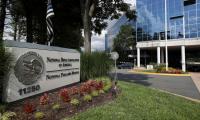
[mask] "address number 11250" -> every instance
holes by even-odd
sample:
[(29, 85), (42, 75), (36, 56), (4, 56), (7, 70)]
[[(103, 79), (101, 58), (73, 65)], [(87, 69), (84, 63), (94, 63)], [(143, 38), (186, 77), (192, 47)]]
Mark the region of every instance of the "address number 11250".
[(35, 92), (40, 90), (40, 85), (33, 85), (35, 86), (31, 86), (26, 88), (19, 89), (19, 93), (20, 95), (24, 95)]

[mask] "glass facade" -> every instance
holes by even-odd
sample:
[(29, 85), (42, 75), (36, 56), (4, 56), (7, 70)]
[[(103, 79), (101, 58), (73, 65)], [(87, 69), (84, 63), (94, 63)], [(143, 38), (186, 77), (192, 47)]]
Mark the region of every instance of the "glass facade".
[(107, 34), (105, 36), (105, 43), (106, 41), (105, 46), (105, 50), (110, 51), (112, 49), (113, 41), (113, 40), (119, 32), (120, 31), (120, 27), (123, 25), (132, 25), (134, 29), (135, 27), (136, 22), (134, 20), (130, 20), (130, 22), (127, 17), (125, 16), (127, 15), (122, 15), (117, 21), (116, 23), (111, 26), (108, 30)]
[[(167, 38), (172, 40), (175, 39), (180, 39), (184, 37), (184, 35), (185, 35), (186, 38), (195, 38), (200, 37), (200, 0), (167, 0)], [(137, 40), (140, 41), (163, 40), (165, 39), (165, 0), (136, 0), (137, 20)], [(184, 33), (184, 31), (183, 27), (185, 27), (185, 34)]]

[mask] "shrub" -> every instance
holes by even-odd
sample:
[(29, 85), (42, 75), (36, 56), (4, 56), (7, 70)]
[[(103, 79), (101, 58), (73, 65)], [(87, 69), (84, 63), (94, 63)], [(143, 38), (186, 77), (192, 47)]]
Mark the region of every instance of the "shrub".
[(63, 89), (61, 89), (59, 93), (60, 98), (65, 102), (69, 102), (70, 101), (70, 97), (67, 89), (65, 88)]
[(103, 52), (94, 52), (90, 54), (86, 53), (82, 53), (81, 56), (81, 81), (84, 81), (90, 79), (88, 78), (93, 78), (103, 76), (109, 75), (108, 74), (111, 69), (113, 64), (111, 63), (114, 62), (110, 59), (110, 55), (107, 54)]
[(53, 110), (59, 110), (61, 106), (59, 105), (61, 104), (56, 103), (58, 104), (54, 104), (52, 107)]
[(25, 113), (33, 113), (35, 110), (35, 106), (31, 103), (28, 102), (24, 104), (23, 109)]
[(103, 82), (104, 81), (99, 81), (98, 83), (97, 90), (102, 90), (104, 85)]
[(97, 97), (99, 95), (98, 91), (94, 90), (94, 92), (93, 90), (91, 94), (93, 97)]
[(80, 95), (83, 95), (87, 93), (91, 93), (91, 88), (90, 84), (86, 83), (85, 83), (81, 85), (80, 88)]
[(90, 95), (85, 95), (83, 99), (83, 100), (88, 102), (91, 101), (92, 101), (92, 96)]
[(0, 113), (4, 113), (6, 110), (6, 106), (4, 105), (0, 105)]
[(88, 81), (84, 83), (80, 86), (80, 90), (79, 91), (81, 95), (88, 94), (89, 94), (93, 91), (91, 90), (97, 90), (98, 91), (102, 89), (103, 89), (104, 84), (103, 81), (89, 80)]
[(103, 83), (103, 89), (101, 90), (104, 90), (100, 92), (107, 92), (111, 89), (112, 85), (112, 83), (109, 77), (100, 77), (98, 78), (94, 78), (98, 81), (102, 81)]
[(2, 40), (0, 40), (0, 97), (2, 97), (1, 94), (2, 96), (3, 85), (3, 81), (5, 76), (9, 71), (11, 67), (11, 63), (12, 59), (11, 53), (7, 52), (4, 47)]
[(42, 112), (36, 112), (34, 116), (36, 120), (39, 120), (44, 118), (45, 116), (46, 115)]
[(183, 73), (181, 70), (170, 67), (169, 66), (168, 71), (166, 71), (166, 67), (161, 67), (163, 66), (159, 67), (158, 67), (156, 71), (156, 72), (160, 73), (164, 73), (175, 74), (179, 74)]
[(41, 105), (45, 105), (49, 103), (49, 97), (47, 93), (43, 93), (45, 94), (41, 96), (40, 99), (40, 103)]
[(155, 69), (157, 73), (158, 71), (158, 73), (166, 71), (165, 66), (165, 64), (161, 64), (159, 65), (155, 65), (154, 69)]
[(183, 72), (181, 70), (169, 67), (167, 73), (174, 74), (181, 74)]
[(85, 83), (93, 89), (98, 90), (104, 89), (103, 88), (103, 81), (91, 80), (89, 80)]
[(70, 102), (71, 104), (75, 106), (79, 106), (80, 103), (78, 99), (72, 99)]
[(103, 88), (103, 82), (101, 81), (91, 80), (90, 82), (90, 86), (94, 87), (96, 90), (104, 89)]
[(75, 86), (70, 89), (70, 94), (73, 95), (80, 93), (79, 92), (79, 88)]
[(112, 85), (111, 81), (105, 81), (104, 84), (105, 84), (103, 88), (104, 91), (107, 92), (111, 89)]
[(2, 116), (0, 116), (0, 120), (10, 120), (17, 115), (16, 114), (15, 112), (5, 112), (5, 114), (4, 112)]
[(99, 90), (99, 94), (104, 94), (105, 93), (104, 90)]
[(107, 86), (109, 85), (106, 86), (102, 89), (106, 92), (108, 92), (110, 90), (111, 86)]

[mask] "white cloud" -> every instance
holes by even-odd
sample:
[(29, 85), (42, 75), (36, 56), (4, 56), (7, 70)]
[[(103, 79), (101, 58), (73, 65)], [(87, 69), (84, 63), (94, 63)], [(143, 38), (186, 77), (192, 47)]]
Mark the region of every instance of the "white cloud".
[(136, 4), (136, 0), (124, 0), (124, 2), (131, 4), (133, 5), (131, 6), (135, 6)]
[(93, 33), (93, 35), (91, 39), (92, 40), (91, 43), (92, 51), (101, 51), (105, 50), (105, 34), (108, 32), (105, 30), (103, 30), (101, 35), (96, 35), (98, 34)]

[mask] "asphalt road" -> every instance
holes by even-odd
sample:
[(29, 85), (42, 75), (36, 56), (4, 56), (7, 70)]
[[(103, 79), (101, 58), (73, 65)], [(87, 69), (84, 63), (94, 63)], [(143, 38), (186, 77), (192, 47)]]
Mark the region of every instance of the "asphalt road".
[[(167, 76), (153, 75), (149, 75), (139, 74), (129, 73), (128, 70), (117, 70), (117, 76), (118, 80), (127, 81), (127, 82), (131, 82), (142, 85), (149, 87), (156, 88), (170, 92), (181, 95), (192, 98), (200, 100), (200, 94), (197, 89), (191, 78), (192, 77), (185, 77)], [(113, 72), (111, 75), (114, 76)]]

